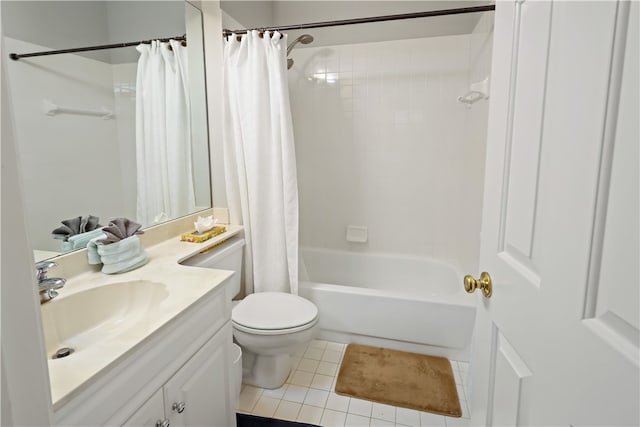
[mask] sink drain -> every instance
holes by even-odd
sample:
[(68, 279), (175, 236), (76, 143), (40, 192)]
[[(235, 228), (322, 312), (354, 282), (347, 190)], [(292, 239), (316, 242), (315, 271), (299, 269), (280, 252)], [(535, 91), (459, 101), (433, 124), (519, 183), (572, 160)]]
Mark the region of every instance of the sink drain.
[(65, 347), (63, 348), (58, 349), (52, 357), (52, 359), (54, 359), (63, 358), (68, 356), (75, 351), (71, 348)]

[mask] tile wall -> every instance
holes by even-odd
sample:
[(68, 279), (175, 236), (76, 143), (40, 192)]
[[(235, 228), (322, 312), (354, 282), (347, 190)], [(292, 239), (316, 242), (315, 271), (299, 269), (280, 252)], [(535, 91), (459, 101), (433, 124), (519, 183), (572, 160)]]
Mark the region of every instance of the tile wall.
[[(394, 41), (296, 49), (291, 55), (296, 62), (289, 72), (290, 95), (296, 144), (300, 206), (300, 245), (334, 249), (425, 256), (448, 260), (460, 267), (470, 269), (477, 265), (481, 209), (469, 209), (468, 194), (477, 194), (481, 200), (484, 165), (484, 142), (468, 139), (469, 109), (455, 100), (468, 90), (471, 52), (471, 34)], [(368, 226), (370, 240), (365, 244), (348, 243), (344, 236), (348, 224)]]

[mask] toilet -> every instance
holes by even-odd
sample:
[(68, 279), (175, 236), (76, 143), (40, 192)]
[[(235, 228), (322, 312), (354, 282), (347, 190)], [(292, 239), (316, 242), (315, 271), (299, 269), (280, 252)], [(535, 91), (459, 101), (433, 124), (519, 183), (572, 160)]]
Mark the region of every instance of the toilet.
[[(233, 337), (242, 350), (242, 383), (269, 389), (279, 388), (284, 384), (291, 371), (291, 355), (305, 347), (317, 335), (318, 312), (317, 307), (311, 302), (296, 295), (279, 292), (262, 292), (249, 295), (240, 301), (234, 301), (232, 312)], [(182, 263), (187, 265), (236, 271), (227, 288), (227, 294), (230, 300), (238, 295), (241, 289), (242, 249), (244, 245), (244, 239), (234, 236), (212, 251), (194, 256)]]
[(303, 348), (314, 338), (317, 332), (318, 311), (316, 306), (308, 300), (295, 295), (277, 292), (251, 293), (233, 308), (232, 319), (234, 337), (243, 350), (243, 383), (269, 389), (278, 388), (284, 384), (291, 370), (291, 355)]

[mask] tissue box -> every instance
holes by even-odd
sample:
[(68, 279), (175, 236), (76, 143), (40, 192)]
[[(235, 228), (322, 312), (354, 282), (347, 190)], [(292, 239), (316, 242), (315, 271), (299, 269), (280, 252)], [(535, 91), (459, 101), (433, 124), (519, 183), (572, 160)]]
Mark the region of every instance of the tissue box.
[(199, 243), (203, 242), (226, 231), (226, 227), (222, 226), (217, 226), (212, 229), (208, 231), (201, 233), (196, 232), (198, 231), (194, 231), (187, 233), (183, 233), (181, 236), (181, 241)]

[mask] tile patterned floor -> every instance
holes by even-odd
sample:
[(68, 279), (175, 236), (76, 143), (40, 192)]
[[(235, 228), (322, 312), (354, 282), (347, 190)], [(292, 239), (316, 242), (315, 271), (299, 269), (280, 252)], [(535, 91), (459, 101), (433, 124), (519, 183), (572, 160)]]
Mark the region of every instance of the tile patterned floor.
[(346, 345), (327, 341), (313, 340), (306, 349), (294, 356), (294, 368), (285, 385), (275, 391), (244, 385), (241, 392), (239, 412), (330, 427), (338, 426), (351, 427), (388, 427), (460, 426), (467, 427), (469, 423), (466, 383), (468, 376), (468, 364), (464, 362), (451, 361), (462, 410), (462, 418), (454, 418), (352, 398), (335, 394), (335, 384), (338, 371)]

